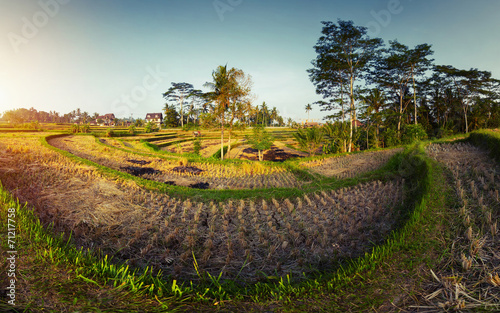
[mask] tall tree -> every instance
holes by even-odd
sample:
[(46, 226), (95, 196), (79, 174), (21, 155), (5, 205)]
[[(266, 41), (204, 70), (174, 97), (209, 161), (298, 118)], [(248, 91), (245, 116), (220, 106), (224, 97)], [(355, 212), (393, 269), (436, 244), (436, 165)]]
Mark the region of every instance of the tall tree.
[(273, 107), (270, 113), (271, 124), (274, 126), (275, 123), (274, 122), (278, 120), (279, 114), (279, 113), (276, 107)]
[(370, 38), (367, 34), (367, 28), (354, 25), (353, 21), (344, 21), (339, 19), (337, 24), (330, 22), (322, 22), (323, 26), (322, 34), (314, 48), (318, 56), (312, 63), (314, 67), (309, 70), (311, 81), (315, 84), (317, 93), (322, 94), (324, 98), (329, 98), (336, 95), (341, 95), (345, 92), (349, 93), (350, 117), (349, 153), (351, 151), (353, 130), (353, 122), (356, 118), (355, 105), (355, 96), (354, 91), (357, 79), (363, 78), (378, 49), (382, 44), (382, 40), (378, 38)]
[(232, 124), (239, 108), (238, 106), (248, 102), (248, 97), (250, 93), (250, 89), (251, 81), (249, 77), (245, 75), (243, 71), (239, 69), (232, 68), (228, 70), (226, 65), (224, 66), (219, 66), (212, 74), (212, 82), (208, 82), (204, 85), (212, 90), (205, 95), (207, 99), (215, 104), (213, 110), (219, 121), (221, 128), (221, 159), (224, 159), (224, 152), (223, 148), (224, 144), (224, 130), (225, 124), (229, 121), (225, 120), (229, 112), (230, 131), (232, 128)]
[(376, 128), (375, 137), (376, 146), (378, 149), (378, 143), (380, 123), (382, 122), (381, 117), (381, 110), (385, 104), (385, 97), (383, 93), (378, 89), (372, 89), (367, 96), (362, 97), (362, 101), (366, 104), (366, 112), (371, 123), (375, 124)]
[(401, 127), (403, 116), (411, 100), (409, 93), (409, 83), (413, 82), (413, 98), (415, 109), (414, 119), (417, 124), (417, 113), (416, 90), (415, 78), (423, 75), (430, 67), (433, 60), (427, 58), (433, 53), (428, 44), (422, 44), (417, 46), (413, 49), (409, 49), (406, 45), (400, 43), (396, 40), (390, 41), (390, 45), (388, 49), (383, 49), (383, 54), (376, 62), (372, 76), (372, 80), (380, 86), (398, 98), (398, 123), (397, 125), (398, 135), (400, 135)]
[(312, 108), (311, 104), (307, 104), (305, 107), (305, 110), (308, 115), (308, 123), (310, 122), (309, 119), (310, 115), (309, 117), (309, 114), (312, 109)]
[(184, 119), (183, 108), (186, 101), (189, 96), (195, 91), (193, 85), (185, 82), (177, 83), (172, 82), (172, 87), (169, 88), (167, 92), (163, 93), (163, 96), (167, 102), (173, 103), (179, 106), (180, 119), (182, 128), (184, 125)]
[(263, 126), (267, 126), (267, 123), (269, 121), (269, 117), (267, 120), (267, 122), (266, 123), (266, 116), (267, 118), (269, 114), (269, 109), (265, 101), (264, 101), (261, 106), (261, 110), (260, 110), (262, 117), (262, 124)]
[(468, 133), (469, 127), (468, 114), (474, 102), (477, 102), (480, 98), (488, 95), (487, 85), (491, 80), (491, 73), (486, 71), (479, 71), (478, 69), (460, 70), (448, 65), (449, 66), (437, 66), (436, 71), (440, 72), (453, 82), (453, 88), (459, 99), (464, 118), (465, 128), (465, 132)]

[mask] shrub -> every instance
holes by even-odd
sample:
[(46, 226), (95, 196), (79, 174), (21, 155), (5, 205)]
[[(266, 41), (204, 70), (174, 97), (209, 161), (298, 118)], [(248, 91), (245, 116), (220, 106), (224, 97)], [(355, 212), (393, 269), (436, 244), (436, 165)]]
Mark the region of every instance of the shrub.
[(443, 126), (436, 130), (436, 137), (439, 138), (444, 138), (453, 135), (453, 129), (450, 129)]
[(427, 138), (427, 134), (425, 130), (421, 124), (408, 124), (404, 126), (402, 136), (402, 142), (405, 144), (410, 144), (416, 141), (418, 141)]
[(78, 133), (80, 129), (78, 124), (73, 124), (71, 128), (71, 132), (74, 133)]
[(388, 128), (384, 133), (383, 137), (384, 137), (385, 146), (387, 147), (394, 146), (401, 144), (401, 142), (398, 136), (397, 131), (391, 128)]
[(293, 135), (300, 147), (308, 151), (310, 157), (318, 147), (319, 147), (323, 140), (323, 131), (319, 128), (313, 127), (306, 129), (298, 129), (297, 133), (294, 133)]
[(268, 149), (272, 146), (274, 139), (264, 128), (263, 126), (255, 126), (251, 136), (246, 136), (246, 139), (253, 149), (259, 150), (258, 151), (259, 162), (263, 160), (263, 155), (262, 151), (264, 151)]
[(89, 124), (85, 124), (80, 127), (80, 132), (85, 133), (90, 133), (90, 126)]
[(110, 128), (109, 127), (106, 131), (106, 137), (113, 137), (114, 135), (114, 133), (112, 129)]
[(346, 144), (348, 140), (349, 136), (349, 126), (348, 122), (337, 122), (333, 123), (328, 123), (323, 126), (323, 130), (327, 138), (327, 143), (323, 147), (323, 153), (327, 154), (332, 153), (346, 152)]
[(194, 152), (196, 155), (200, 155), (201, 145), (201, 139), (202, 138), (198, 137), (194, 140), (193, 144), (193, 148)]
[(159, 130), (157, 125), (151, 121), (147, 123), (145, 127), (145, 132), (148, 133), (155, 132)]
[(136, 130), (136, 126), (134, 125), (130, 125), (128, 128), (128, 132), (131, 134), (135, 134)]

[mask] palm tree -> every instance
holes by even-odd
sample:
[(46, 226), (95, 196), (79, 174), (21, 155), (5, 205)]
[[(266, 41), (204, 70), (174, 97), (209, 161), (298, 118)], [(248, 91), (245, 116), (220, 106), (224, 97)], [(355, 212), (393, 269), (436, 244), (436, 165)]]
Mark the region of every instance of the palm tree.
[(278, 112), (276, 107), (272, 107), (274, 108), (271, 111), (270, 116), (273, 126), (274, 124), (274, 120), (275, 122), (278, 118)]
[(267, 126), (265, 121), (266, 117), (267, 116), (269, 111), (266, 103), (264, 102), (263, 102), (261, 107), (261, 111), (263, 118), (263, 123), (264, 127)]
[(379, 115), (380, 110), (385, 104), (385, 97), (384, 93), (377, 89), (372, 89), (367, 96), (362, 97), (362, 101), (367, 105), (366, 110), (367, 115), (373, 117), (373, 121), (376, 125), (376, 147), (378, 147), (379, 123), (380, 125), (380, 113)]
[[(226, 66), (220, 66), (212, 73), (213, 81), (205, 84), (205, 86), (210, 88), (213, 91), (207, 94), (207, 98), (216, 104), (214, 110), (215, 115), (218, 117), (221, 124), (221, 159), (223, 159), (224, 125), (224, 124), (229, 123), (230, 128), (229, 137), (228, 152), (231, 148), (231, 133), (234, 121), (237, 116), (239, 111), (244, 110), (249, 99), (251, 82), (250, 78), (240, 69), (231, 68), (229, 71)], [(229, 111), (229, 119), (226, 118), (226, 112)]]
[(301, 129), (299, 128), (296, 133), (292, 134), (298, 143), (300, 147), (307, 150), (310, 157), (314, 153), (321, 144), (323, 140), (323, 130), (317, 127), (311, 127), (313, 128)]
[(307, 104), (305, 108), (305, 109), (308, 114), (308, 123), (309, 121), (309, 113), (312, 109), (312, 108), (311, 104)]
[(212, 74), (213, 82), (208, 82), (204, 85), (212, 90), (212, 91), (208, 96), (212, 101), (216, 103), (214, 110), (215, 114), (219, 117), (219, 119), (221, 126), (221, 160), (223, 160), (224, 152), (223, 147), (224, 137), (225, 111), (228, 109), (230, 100), (229, 95), (229, 74), (227, 69), (227, 65), (223, 66), (219, 66)]

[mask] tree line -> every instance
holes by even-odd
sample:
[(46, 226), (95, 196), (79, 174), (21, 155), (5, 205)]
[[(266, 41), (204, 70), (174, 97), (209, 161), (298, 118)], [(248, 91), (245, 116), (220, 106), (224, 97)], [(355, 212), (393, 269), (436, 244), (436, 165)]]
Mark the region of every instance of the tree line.
[[(313, 67), (308, 70), (310, 79), (323, 99), (317, 102), (321, 110), (330, 113), (326, 118), (330, 123), (324, 132), (336, 137), (334, 149), (348, 151), (360, 144), (360, 138), (364, 138), (366, 147), (393, 144), (402, 142), (406, 134), (424, 133), (433, 138), (459, 132), (468, 132), (474, 129), (496, 127), (500, 127), (500, 81), (493, 78), (490, 72), (472, 68), (468, 70), (456, 68), (450, 65), (436, 65), (432, 58), (433, 52), (429, 44), (424, 43), (411, 48), (396, 40), (390, 41), (386, 46), (381, 38), (369, 38), (366, 27), (356, 26), (353, 22), (338, 19), (337, 23), (327, 21), (323, 23), (322, 34), (314, 47), (318, 57), (312, 61)], [(357, 134), (359, 125), (363, 125), (364, 134)]]
[[(220, 124), (217, 115), (221, 104), (214, 101), (211, 91), (204, 93), (200, 90), (195, 89), (193, 85), (189, 83), (183, 82), (178, 83), (172, 82), (170, 88), (162, 95), (166, 101), (163, 109), (165, 122), (164, 123), (166, 127), (194, 127), (200, 126), (205, 128), (216, 127)], [(234, 107), (225, 107), (231, 112), (227, 119), (231, 118), (240, 125), (253, 126), (259, 125), (268, 127), (271, 126), (291, 126), (294, 121), (290, 118), (286, 119), (282, 117), (276, 107), (270, 107), (265, 101), (260, 105), (253, 105), (251, 100), (245, 103), (241, 102)], [(210, 89), (213, 82), (208, 82), (204, 85)], [(245, 78), (250, 80), (249, 75)]]

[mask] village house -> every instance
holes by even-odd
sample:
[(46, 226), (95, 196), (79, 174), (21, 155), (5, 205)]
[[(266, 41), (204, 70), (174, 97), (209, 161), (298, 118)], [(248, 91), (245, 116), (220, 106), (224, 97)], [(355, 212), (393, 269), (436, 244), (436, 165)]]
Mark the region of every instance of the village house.
[(115, 126), (115, 115), (112, 113), (108, 114), (106, 114), (102, 116), (98, 116), (95, 121), (95, 124), (101, 126)]
[(156, 123), (158, 127), (161, 127), (161, 125), (163, 121), (163, 117), (162, 113), (148, 113), (145, 119), (146, 123), (151, 122)]

